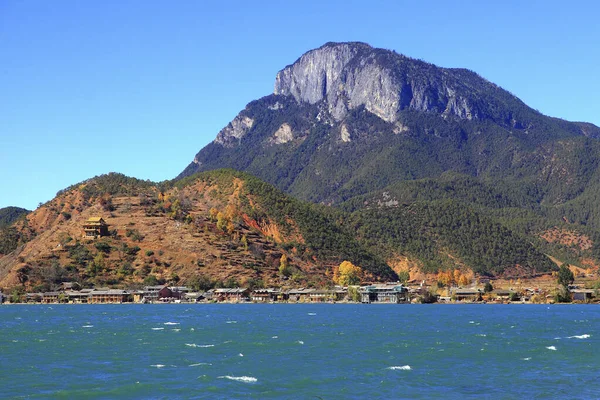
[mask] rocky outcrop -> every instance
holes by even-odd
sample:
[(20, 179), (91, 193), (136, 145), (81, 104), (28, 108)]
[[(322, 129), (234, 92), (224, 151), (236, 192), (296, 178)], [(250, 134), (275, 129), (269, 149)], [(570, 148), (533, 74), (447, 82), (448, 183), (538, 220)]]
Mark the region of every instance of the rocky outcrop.
[(351, 142), (351, 137), (350, 133), (346, 124), (344, 124), (341, 126), (340, 133), (340, 139), (344, 142)]
[(291, 128), (289, 124), (285, 123), (280, 126), (280, 127), (274, 134), (272, 138), (271, 137), (271, 142), (275, 144), (282, 144), (287, 143), (293, 140), (294, 136)]
[(240, 114), (223, 129), (219, 132), (214, 142), (222, 145), (225, 147), (232, 147), (239, 143), (239, 141), (252, 127), (255, 121), (251, 118)]
[[(364, 43), (329, 43), (320, 48), (306, 53), (292, 65), (286, 67), (277, 74), (274, 93), (279, 95), (292, 96), (299, 102), (314, 104), (321, 101), (326, 101), (329, 113), (338, 121), (344, 118), (350, 110), (363, 106), (368, 110), (388, 122), (396, 122), (400, 110), (408, 108), (420, 111), (435, 111), (447, 117), (466, 119), (480, 118), (484, 116), (478, 104), (472, 98), (472, 91), (467, 89), (453, 74), (453, 70), (439, 68), (427, 63), (409, 58), (391, 51), (375, 49)], [(478, 76), (479, 85), (494, 86)]]

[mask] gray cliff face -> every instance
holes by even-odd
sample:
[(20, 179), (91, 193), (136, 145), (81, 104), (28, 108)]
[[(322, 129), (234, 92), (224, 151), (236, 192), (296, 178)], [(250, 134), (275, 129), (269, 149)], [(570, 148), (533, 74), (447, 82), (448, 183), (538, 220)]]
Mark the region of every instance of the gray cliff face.
[(219, 132), (214, 142), (222, 145), (225, 147), (234, 147), (239, 141), (252, 127), (255, 121), (250, 117), (239, 114), (235, 119)]
[[(350, 111), (362, 107), (385, 121), (395, 125), (394, 134), (408, 131), (402, 113), (406, 110), (428, 113), (448, 120), (488, 120), (506, 129), (526, 130), (537, 123), (541, 116), (538, 112), (529, 108), (520, 100), (508, 92), (470, 71), (463, 69), (441, 68), (429, 63), (404, 56), (393, 51), (374, 48), (365, 43), (351, 42), (347, 43), (328, 43), (301, 56), (297, 61), (278, 72), (275, 82), (274, 94), (277, 99), (267, 105), (264, 112), (279, 111), (293, 103), (302, 107), (306, 105), (316, 105), (320, 111), (316, 118), (318, 122), (334, 126), (344, 120)], [(219, 133), (214, 143), (225, 148), (233, 148), (239, 145), (244, 137), (257, 129), (264, 130), (254, 112), (245, 109)], [(280, 145), (291, 142), (303, 135), (281, 124), (288, 121), (280, 121), (279, 125), (270, 128), (268, 145)], [(596, 138), (600, 136), (600, 129), (590, 124), (580, 123), (568, 129), (583, 135)], [(339, 131), (343, 142), (351, 141), (352, 133), (347, 128)]]
[[(479, 118), (481, 113), (477, 106), (470, 100), (457, 80), (447, 70), (388, 51), (373, 48), (363, 43), (328, 44), (305, 54), (293, 64), (280, 71), (276, 78), (274, 93), (294, 97), (296, 101), (313, 104), (325, 100), (329, 112), (338, 121), (344, 118), (348, 111), (364, 105), (366, 109), (388, 122), (396, 122), (398, 111), (408, 108), (420, 111), (435, 111), (447, 117), (454, 116), (463, 119)], [(422, 73), (423, 66), (427, 69), (427, 74)]]

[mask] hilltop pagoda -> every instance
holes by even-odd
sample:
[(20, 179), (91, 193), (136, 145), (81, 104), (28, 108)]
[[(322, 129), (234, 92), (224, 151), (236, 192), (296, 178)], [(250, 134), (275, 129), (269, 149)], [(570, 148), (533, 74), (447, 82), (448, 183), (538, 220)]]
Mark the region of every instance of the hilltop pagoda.
[(100, 217), (91, 217), (84, 223), (83, 227), (85, 234), (83, 236), (93, 238), (100, 236), (109, 236), (108, 229), (108, 224)]

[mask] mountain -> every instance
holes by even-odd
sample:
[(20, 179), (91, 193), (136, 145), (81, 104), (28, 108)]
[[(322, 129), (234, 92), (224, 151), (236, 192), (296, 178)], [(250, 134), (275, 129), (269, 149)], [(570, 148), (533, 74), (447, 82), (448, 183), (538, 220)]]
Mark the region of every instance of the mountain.
[(9, 206), (11, 207), (0, 208), (0, 228), (2, 228), (10, 225), (24, 215), (28, 214), (30, 211), (22, 208)]
[[(274, 93), (250, 104), (201, 151), (178, 178), (200, 171), (226, 167), (250, 172), (296, 197), (314, 202), (337, 203), (399, 181), (436, 177), (448, 170), (477, 177), (504, 181), (536, 190), (538, 202), (563, 203), (582, 193), (597, 169), (599, 128), (591, 124), (573, 123), (545, 116), (528, 107), (515, 96), (469, 71), (462, 69), (445, 69), (386, 50), (374, 49), (364, 43), (330, 43), (309, 52), (277, 74)], [(564, 170), (572, 179), (563, 179)]]
[[(466, 69), (443, 68), (390, 51), (355, 42), (351, 43), (330, 43), (306, 53), (277, 74), (273, 93), (250, 103), (217, 136), (214, 141), (202, 149), (177, 179), (202, 171), (225, 168), (247, 171), (299, 199), (330, 205), (353, 215), (353, 223), (365, 216), (373, 222), (381, 217), (372, 209), (377, 208), (390, 220), (410, 217), (413, 213), (429, 216), (418, 225), (408, 224), (402, 227), (424, 233), (433, 246), (427, 251), (391, 241), (378, 235), (386, 244), (386, 253), (418, 260), (419, 265), (455, 265), (500, 275), (510, 270), (533, 274), (536, 268), (499, 255), (498, 242), (489, 249), (465, 249), (448, 236), (465, 215), (477, 215), (468, 226), (470, 239), (477, 238), (476, 232), (490, 232), (485, 226), (507, 229), (513, 240), (532, 244), (538, 253), (552, 256), (556, 262), (569, 262), (594, 271), (600, 263), (600, 129), (591, 123), (571, 122), (546, 116), (531, 108), (507, 91)], [(553, 268), (534, 255), (540, 271)], [(446, 220), (443, 229), (435, 220), (439, 217)]]
[[(253, 286), (271, 285), (284, 286), (294, 285), (325, 286), (329, 284), (331, 268), (345, 260), (361, 265), (373, 281), (397, 279), (397, 275), (378, 254), (366, 248), (319, 206), (295, 200), (256, 178), (240, 172), (221, 170), (196, 175), (177, 182), (152, 183), (114, 173), (93, 178), (59, 192), (57, 196), (0, 234), (0, 242), (5, 244), (0, 260), (0, 288), (24, 285), (30, 290), (49, 290), (64, 281), (76, 281), (85, 286), (94, 285), (131, 286), (161, 282), (180, 283), (203, 287), (244, 285)], [(89, 217), (102, 217), (108, 225), (109, 236), (94, 239), (85, 238), (83, 226)], [(283, 254), (289, 264), (283, 276), (279, 269)]]

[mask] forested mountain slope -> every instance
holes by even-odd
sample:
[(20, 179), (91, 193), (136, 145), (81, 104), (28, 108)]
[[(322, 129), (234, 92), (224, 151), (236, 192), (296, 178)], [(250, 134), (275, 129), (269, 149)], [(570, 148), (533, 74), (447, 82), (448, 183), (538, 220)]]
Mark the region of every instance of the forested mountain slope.
[[(376, 207), (398, 217), (401, 208), (437, 209), (442, 204), (452, 204), (462, 209), (451, 208), (444, 218), (461, 218), (469, 211), (485, 216), (484, 220), (510, 230), (517, 237), (533, 245), (539, 252), (553, 256), (559, 262), (567, 261), (594, 269), (598, 266), (600, 227), (600, 129), (593, 124), (567, 121), (546, 116), (529, 107), (515, 96), (471, 71), (463, 69), (443, 68), (387, 50), (373, 48), (363, 43), (329, 43), (305, 54), (277, 74), (274, 93), (252, 102), (200, 152), (178, 178), (195, 172), (225, 167), (250, 172), (297, 198), (339, 207), (346, 212), (368, 215)], [(465, 250), (460, 253), (477, 265), (486, 258), (482, 255), (474, 257)], [(440, 263), (440, 258), (431, 254), (424, 258)], [(448, 240), (438, 228), (440, 243)], [(487, 265), (498, 273), (505, 267)], [(533, 272), (536, 268), (529, 266), (522, 270)], [(401, 246), (401, 253), (409, 250)]]

